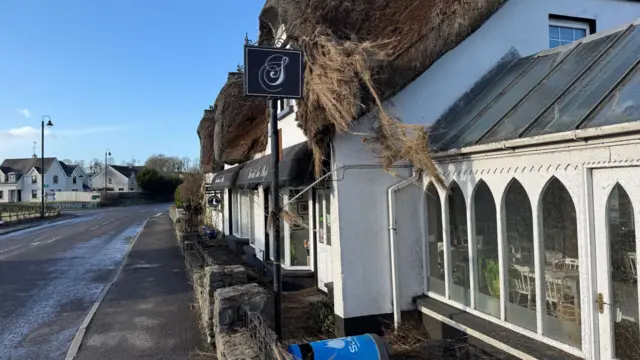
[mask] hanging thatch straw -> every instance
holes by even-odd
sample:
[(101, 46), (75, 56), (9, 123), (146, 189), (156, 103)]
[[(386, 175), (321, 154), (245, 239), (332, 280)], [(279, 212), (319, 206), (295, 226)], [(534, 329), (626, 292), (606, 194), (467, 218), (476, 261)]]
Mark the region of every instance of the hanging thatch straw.
[(294, 47), (303, 49), (306, 61), (305, 78), (305, 99), (301, 102), (296, 116), (305, 131), (314, 151), (317, 172), (323, 155), (321, 151), (335, 132), (348, 131), (353, 121), (369, 110), (377, 108), (377, 132), (372, 138), (383, 166), (388, 167), (398, 161), (409, 161), (414, 167), (441, 182), (441, 177), (429, 154), (427, 127), (403, 124), (401, 119), (394, 119), (384, 110), (382, 102), (427, 69), (442, 55), (459, 44), (482, 24), (506, 0), (268, 0), (260, 17), (261, 45), (274, 41), (282, 25), (286, 30), (286, 35)]
[(265, 150), (267, 142), (267, 130), (268, 122), (266, 102), (259, 98), (245, 97), (243, 90), (243, 73), (229, 73), (228, 79), (218, 95), (212, 109), (206, 110), (198, 130), (201, 141), (201, 163), (216, 172), (224, 163), (231, 164), (240, 163), (251, 160), (254, 154)]

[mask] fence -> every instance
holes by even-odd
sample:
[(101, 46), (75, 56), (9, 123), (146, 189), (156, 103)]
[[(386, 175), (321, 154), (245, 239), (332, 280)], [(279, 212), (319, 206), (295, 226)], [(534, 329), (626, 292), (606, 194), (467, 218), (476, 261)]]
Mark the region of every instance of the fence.
[(52, 202), (100, 202), (100, 194), (96, 192), (76, 192), (66, 191), (64, 192), (55, 192), (55, 200), (52, 200)]
[[(0, 223), (17, 223), (26, 220), (41, 217), (41, 205), (37, 204), (2, 204), (0, 207)], [(52, 216), (56, 216), (60, 214), (60, 210), (51, 206), (45, 206), (45, 216), (49, 217)]]
[(277, 355), (280, 353), (278, 345), (277, 337), (274, 331), (269, 327), (267, 322), (261, 314), (249, 311), (245, 308), (242, 312), (243, 326), (248, 329), (251, 343), (247, 345), (254, 347), (260, 355), (260, 360), (282, 360), (286, 358)]

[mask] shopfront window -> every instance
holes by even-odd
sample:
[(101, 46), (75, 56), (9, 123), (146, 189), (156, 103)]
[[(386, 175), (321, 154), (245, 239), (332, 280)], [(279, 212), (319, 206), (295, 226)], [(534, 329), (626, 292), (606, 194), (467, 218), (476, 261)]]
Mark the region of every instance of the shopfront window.
[(233, 232), (236, 237), (252, 239), (253, 222), (253, 218), (252, 214), (253, 208), (252, 194), (251, 191), (245, 190), (233, 191)]

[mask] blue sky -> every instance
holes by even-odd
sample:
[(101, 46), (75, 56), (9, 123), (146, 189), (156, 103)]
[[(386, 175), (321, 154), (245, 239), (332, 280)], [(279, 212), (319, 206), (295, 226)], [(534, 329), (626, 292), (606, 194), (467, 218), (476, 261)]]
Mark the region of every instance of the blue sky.
[(34, 141), (40, 142), (40, 122), (43, 115), (50, 115), (54, 124), (45, 141), (45, 155), (86, 161), (104, 158), (104, 150), (109, 147), (117, 163), (133, 158), (143, 162), (150, 154), (161, 153), (168, 155), (195, 158), (199, 156), (199, 144), (196, 129), (204, 109), (214, 101), (227, 76), (243, 59), (243, 40), (246, 32), (254, 40), (259, 30), (257, 18), (264, 0), (119, 0), (97, 1), (75, 0), (1, 0), (0, 5), (0, 159), (31, 156)]

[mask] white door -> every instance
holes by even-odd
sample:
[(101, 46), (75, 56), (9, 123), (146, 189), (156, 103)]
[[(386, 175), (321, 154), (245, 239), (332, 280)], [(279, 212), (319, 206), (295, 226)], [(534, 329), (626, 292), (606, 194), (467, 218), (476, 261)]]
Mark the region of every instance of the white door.
[(332, 282), (332, 270), (331, 247), (331, 194), (329, 190), (318, 190), (316, 194), (316, 211), (315, 211), (317, 235), (317, 267), (318, 287), (327, 292), (326, 283)]
[(599, 339), (599, 359), (640, 359), (639, 310), (636, 253), (638, 245), (640, 222), (640, 167), (621, 167), (619, 168), (594, 169), (592, 178), (593, 214), (595, 241), (596, 272), (597, 286), (595, 290), (595, 313)]

